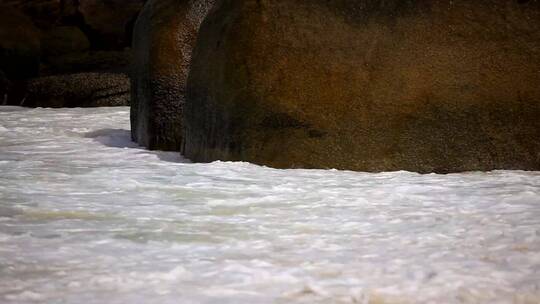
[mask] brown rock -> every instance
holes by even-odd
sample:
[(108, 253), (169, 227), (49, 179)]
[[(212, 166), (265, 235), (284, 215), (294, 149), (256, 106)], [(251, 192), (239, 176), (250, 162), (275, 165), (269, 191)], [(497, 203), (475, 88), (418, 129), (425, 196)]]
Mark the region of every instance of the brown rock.
[[(90, 71), (126, 71), (131, 57), (130, 52), (126, 50), (126, 39), (130, 39), (128, 33), (132, 28), (132, 24), (138, 11), (142, 6), (143, 0), (134, 0), (130, 2), (110, 1), (68, 0), (0, 0), (10, 11), (17, 10), (19, 14), (24, 13), (37, 27), (41, 33), (41, 66), (40, 75), (46, 75)], [(5, 24), (1, 29), (5, 31), (12, 31), (16, 24)], [(108, 22), (103, 29), (96, 20)], [(126, 15), (131, 15), (130, 20), (126, 20)], [(86, 18), (93, 23), (88, 25)]]
[(192, 49), (195, 43), (200, 23), (212, 5), (214, 0), (199, 0), (195, 1), (179, 0), (150, 0), (145, 6), (138, 19), (135, 26), (133, 47), (134, 53), (134, 66), (132, 78), (132, 106), (131, 110), (132, 136), (135, 141), (151, 149), (172, 150), (180, 150), (182, 126), (182, 111), (185, 87), (188, 72)]
[(90, 107), (113, 106), (129, 106), (129, 81), (128, 77), (122, 74), (102, 73), (79, 73), (73, 74), (42, 77), (30, 80), (27, 87), (27, 96), (19, 105), (33, 107), (51, 107), (55, 108), (64, 107)]
[(184, 154), (193, 161), (240, 160), (277, 167), (333, 168), (369, 171), (404, 170), (423, 172), (445, 172), (500, 169), (540, 170), (540, 1), (482, 1), (455, 0), (424, 1), (340, 0), (318, 1), (282, 0), (225, 0), (208, 17), (201, 28), (188, 83), (188, 94), (185, 110)]

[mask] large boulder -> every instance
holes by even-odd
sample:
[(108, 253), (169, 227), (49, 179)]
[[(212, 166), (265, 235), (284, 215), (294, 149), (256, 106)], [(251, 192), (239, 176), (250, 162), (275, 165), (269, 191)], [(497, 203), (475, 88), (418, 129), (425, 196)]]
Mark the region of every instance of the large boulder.
[(131, 114), (132, 136), (135, 141), (151, 149), (172, 150), (179, 151), (181, 144), (182, 120), (185, 89), (189, 67), (192, 49), (195, 43), (200, 24), (213, 4), (213, 0), (150, 0), (146, 4), (136, 22), (133, 40), (134, 66), (132, 73), (132, 100)]
[(40, 50), (40, 32), (33, 26), (32, 21), (18, 10), (10, 7), (0, 5), (0, 68), (9, 79), (16, 80), (24, 79), (28, 77), (37, 76), (39, 72)]
[(33, 79), (28, 82), (25, 98), (20, 101), (19, 105), (31, 107), (50, 107), (54, 108), (65, 107), (91, 107), (114, 106), (129, 106), (129, 78), (125, 74), (102, 73), (79, 73), (74, 74), (50, 76)]
[(421, 172), (449, 172), (469, 170), (510, 169), (540, 169), (540, 1), (497, 1), (441, 0), (435, 1), (357, 0), (302, 1), (298, 0), (224, 0), (209, 15), (201, 27), (188, 82), (188, 96), (185, 108), (184, 155), (195, 161), (239, 160), (277, 167), (333, 168), (369, 171), (406, 170)]

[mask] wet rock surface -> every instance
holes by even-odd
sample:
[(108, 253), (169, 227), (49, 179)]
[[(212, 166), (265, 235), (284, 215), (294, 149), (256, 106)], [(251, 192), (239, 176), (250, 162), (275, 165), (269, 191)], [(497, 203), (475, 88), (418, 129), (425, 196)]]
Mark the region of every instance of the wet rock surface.
[(239, 160), (277, 167), (333, 168), (369, 171), (405, 170), (424, 172), (445, 172), (500, 169), (540, 169), (540, 48), (540, 2), (495, 1), (326, 1), (226, 0), (208, 16), (201, 28), (189, 78), (185, 117), (184, 154), (194, 161)]
[(192, 49), (195, 43), (199, 26), (206, 14), (213, 4), (213, 0), (186, 1), (182, 0), (151, 0), (146, 5), (135, 25), (134, 38), (134, 67), (132, 75), (132, 106), (131, 110), (132, 136), (138, 143), (151, 149), (172, 150), (180, 151), (182, 138), (182, 123), (185, 88), (190, 62)]

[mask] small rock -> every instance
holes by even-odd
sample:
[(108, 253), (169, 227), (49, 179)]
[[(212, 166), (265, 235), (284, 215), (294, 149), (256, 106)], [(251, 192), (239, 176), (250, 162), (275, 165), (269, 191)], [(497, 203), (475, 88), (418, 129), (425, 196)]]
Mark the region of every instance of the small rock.
[(73, 74), (50, 76), (33, 79), (28, 82), (27, 89), (27, 95), (21, 105), (32, 107), (51, 107), (55, 108), (64, 107), (90, 107), (113, 106), (129, 106), (129, 80), (127, 76), (123, 74), (103, 73), (80, 73)]

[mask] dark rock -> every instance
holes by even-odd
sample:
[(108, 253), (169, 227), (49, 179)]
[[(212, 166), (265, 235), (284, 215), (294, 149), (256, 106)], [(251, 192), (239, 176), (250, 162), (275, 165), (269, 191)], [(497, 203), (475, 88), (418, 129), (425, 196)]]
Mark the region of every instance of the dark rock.
[(83, 32), (78, 27), (70, 26), (59, 26), (51, 29), (44, 34), (42, 40), (43, 55), (47, 57), (65, 55), (67, 54), (80, 53), (87, 51), (90, 46), (90, 42)]
[(40, 39), (39, 32), (33, 25), (30, 19), (17, 10), (10, 7), (0, 6), (0, 68), (10, 80), (16, 80), (24, 79), (30, 77), (37, 76), (39, 72), (40, 48)]
[(93, 49), (106, 50), (117, 49), (121, 49), (129, 45), (130, 41), (125, 40), (131, 35), (126, 32), (133, 29), (128, 27), (136, 17), (143, 5), (144, 0), (0, 0), (5, 5), (19, 9), (32, 19), (33, 23), (39, 28), (45, 31), (60, 25), (67, 26), (75, 26), (80, 28), (91, 41)]
[(132, 53), (130, 49), (126, 49), (122, 51), (117, 51), (113, 50), (109, 51), (93, 51), (73, 53), (48, 57), (43, 63), (41, 71), (42, 75), (68, 74), (72, 73), (96, 71), (103, 72), (128, 73), (130, 64), (132, 57)]
[(20, 105), (32, 107), (89, 107), (112, 106), (129, 106), (129, 81), (128, 77), (122, 74), (100, 73), (80, 73), (78, 74), (62, 75), (43, 77), (30, 80), (27, 86), (27, 95), (25, 99), (20, 102)]
[(9, 80), (3, 72), (3, 71), (0, 70), (0, 105), (4, 105), (7, 104), (8, 100), (8, 94), (11, 84)]
[(96, 71), (102, 72), (107, 71), (122, 72), (127, 73), (132, 53), (128, 50), (120, 51), (115, 50), (107, 51), (89, 51), (90, 44), (86, 36), (79, 28), (71, 26), (57, 27), (46, 33), (42, 41), (43, 57), (42, 55), (41, 76), (60, 74), (69, 74), (81, 72)]
[(200, 0), (196, 1), (178, 0), (150, 0), (145, 6), (135, 25), (133, 49), (134, 53), (134, 67), (132, 77), (132, 106), (131, 110), (132, 136), (135, 141), (151, 149), (172, 150), (180, 151), (182, 126), (182, 111), (185, 87), (188, 72), (192, 49), (195, 43), (198, 30), (201, 22), (213, 4), (213, 0)]
[(42, 29), (48, 29), (52, 27), (67, 13), (73, 14), (76, 10), (74, 0), (0, 0), (3, 4), (20, 10), (32, 20), (35, 26)]
[(188, 93), (185, 109), (185, 132), (183, 152), (193, 161), (238, 160), (278, 167), (333, 168), (369, 171), (405, 170), (423, 172), (450, 172), (470, 170), (511, 169), (540, 170), (540, 1), (467, 1), (336, 0), (324, 1), (269, 0), (224, 0), (206, 19), (200, 31), (188, 83)]
[(127, 73), (132, 58), (130, 49), (124, 47), (126, 34), (126, 30), (142, 6), (143, 0), (120, 1), (76, 0), (0, 0), (5, 7), (0, 8), (0, 66), (10, 83), (0, 90), (0, 102), (17, 105), (58, 107), (123, 105), (129, 105), (129, 83), (127, 77), (119, 73)]
[(131, 36), (127, 31), (132, 31), (131, 22), (135, 19), (142, 8), (144, 1), (140, 0), (79, 0), (78, 10), (83, 18), (84, 22), (92, 33), (91, 38), (98, 48), (122, 48), (129, 45), (130, 41), (126, 41), (126, 37)]

